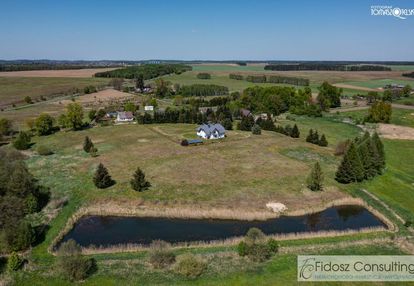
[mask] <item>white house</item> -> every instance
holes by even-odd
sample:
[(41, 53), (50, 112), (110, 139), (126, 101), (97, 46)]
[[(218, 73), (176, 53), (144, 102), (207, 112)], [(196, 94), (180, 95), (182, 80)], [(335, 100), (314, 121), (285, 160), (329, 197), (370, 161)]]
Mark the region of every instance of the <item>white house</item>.
[(133, 113), (131, 112), (119, 112), (117, 113), (117, 117), (116, 121), (119, 122), (132, 122), (134, 119)]
[(224, 127), (220, 124), (202, 124), (196, 129), (197, 133), (198, 136), (203, 138), (206, 139), (215, 139), (224, 138), (225, 136), (225, 131)]

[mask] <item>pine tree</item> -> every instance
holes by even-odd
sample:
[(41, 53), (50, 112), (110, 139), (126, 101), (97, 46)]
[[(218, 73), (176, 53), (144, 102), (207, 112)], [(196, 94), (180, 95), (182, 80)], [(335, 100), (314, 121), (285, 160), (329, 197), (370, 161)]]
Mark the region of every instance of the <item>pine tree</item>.
[(323, 189), (323, 175), (319, 162), (316, 162), (312, 169), (307, 181), (307, 186), (310, 190), (315, 191), (322, 191)]
[(312, 138), (311, 139), (311, 143), (316, 144), (316, 146), (319, 142), (319, 135), (317, 129), (313, 134)]
[(383, 169), (385, 168), (385, 153), (383, 144), (380, 139), (376, 131), (372, 137), (373, 144), (376, 146), (378, 154), (378, 158), (377, 167), (378, 174), (381, 174)]
[(84, 140), (83, 148), (85, 152), (89, 153), (94, 146), (93, 142), (91, 140), (87, 135)]
[(143, 171), (139, 168), (138, 167), (133, 176), (133, 177), (130, 182), (131, 186), (134, 190), (139, 192), (147, 190), (152, 185), (145, 179), (145, 175)]
[(299, 138), (300, 136), (300, 132), (296, 124), (295, 124), (291, 131), (290, 136), (293, 138)]
[(313, 134), (313, 130), (311, 129), (310, 129), (308, 134), (306, 138), (306, 142), (312, 143)]
[[(358, 146), (357, 150), (359, 154), (364, 170), (364, 179), (369, 179), (375, 176), (376, 174), (377, 173), (372, 174), (372, 168), (374, 165), (373, 158), (369, 150), (369, 146), (370, 139), (366, 140), (365, 140)], [(375, 167), (374, 170), (375, 172)]]
[(318, 145), (324, 147), (328, 146), (328, 141), (327, 141), (325, 136), (323, 133), (321, 137), (318, 141)]
[(109, 174), (107, 169), (102, 163), (99, 164), (94, 177), (93, 180), (96, 187), (101, 188), (101, 189), (106, 188), (114, 184), (114, 182)]
[(355, 145), (352, 142), (344, 156), (342, 161), (336, 173), (336, 180), (341, 183), (345, 183), (345, 184), (358, 181), (362, 181), (364, 177), (364, 169)]

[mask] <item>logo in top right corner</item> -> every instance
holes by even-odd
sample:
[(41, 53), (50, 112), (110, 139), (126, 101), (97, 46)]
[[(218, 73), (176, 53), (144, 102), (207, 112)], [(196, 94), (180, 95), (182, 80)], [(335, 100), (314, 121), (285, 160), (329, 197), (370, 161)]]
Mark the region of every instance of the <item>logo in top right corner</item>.
[(371, 6), (371, 15), (374, 16), (392, 16), (401, 19), (405, 20), (409, 16), (414, 16), (414, 8), (402, 8), (390, 6), (376, 5), (375, 6)]

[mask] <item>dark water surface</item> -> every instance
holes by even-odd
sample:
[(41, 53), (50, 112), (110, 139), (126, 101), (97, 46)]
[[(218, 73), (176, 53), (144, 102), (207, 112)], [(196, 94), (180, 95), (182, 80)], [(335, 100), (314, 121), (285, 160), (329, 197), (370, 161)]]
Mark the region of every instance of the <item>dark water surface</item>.
[(154, 240), (162, 240), (173, 243), (182, 242), (220, 240), (245, 235), (249, 228), (256, 227), (260, 229), (266, 234), (280, 234), (336, 230), (356, 230), (368, 227), (386, 226), (383, 222), (363, 207), (357, 206), (339, 206), (329, 208), (321, 212), (302, 216), (282, 216), (278, 218), (261, 221), (251, 221), (208, 219), (180, 219), (140, 217), (96, 216), (86, 216), (80, 219), (69, 233), (64, 237), (63, 241), (73, 239), (82, 246), (107, 246), (130, 243), (148, 245)]

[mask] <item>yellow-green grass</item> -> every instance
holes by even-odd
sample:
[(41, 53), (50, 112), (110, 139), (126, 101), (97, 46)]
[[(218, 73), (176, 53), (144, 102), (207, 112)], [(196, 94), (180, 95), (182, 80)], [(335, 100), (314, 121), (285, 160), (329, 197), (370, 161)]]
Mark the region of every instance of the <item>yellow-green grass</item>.
[[(54, 155), (44, 157), (34, 156), (29, 159), (30, 168), (43, 184), (49, 187), (58, 195), (74, 195), (86, 202), (114, 200), (142, 200), (153, 205), (214, 207), (226, 209), (266, 211), (265, 204), (270, 201), (279, 201), (286, 204), (291, 210), (319, 204), (343, 196), (332, 180), (327, 180), (327, 191), (320, 194), (302, 190), (312, 163), (307, 158), (321, 158), (324, 168), (329, 170), (337, 163), (331, 149), (309, 144), (302, 139), (295, 139), (273, 132), (264, 132), (259, 136), (253, 136), (250, 132), (232, 131), (225, 140), (211, 142), (198, 146), (183, 147), (179, 145), (180, 139), (194, 134), (196, 125), (176, 124), (166, 125), (128, 125), (92, 128), (88, 130), (75, 132), (60, 132), (54, 135), (34, 138), (36, 144), (48, 146), (55, 151)], [(114, 186), (105, 190), (97, 190), (93, 184), (92, 179), (97, 164), (102, 162), (117, 182)], [(131, 189), (129, 182), (133, 173), (137, 167), (142, 167), (153, 186), (148, 192), (138, 193)], [(92, 139), (99, 151), (99, 157), (92, 158), (82, 150), (82, 142), (86, 135)]]
[[(200, 277), (193, 279), (188, 279), (175, 273), (171, 270), (156, 270), (147, 265), (148, 257), (147, 253), (121, 254), (116, 257), (109, 256), (96, 256), (98, 271), (81, 284), (84, 285), (298, 285), (296, 268), (297, 258), (297, 253), (283, 254), (277, 254), (267, 262), (261, 263), (255, 263), (245, 258), (238, 257), (234, 248), (218, 251), (211, 248), (205, 253), (192, 250), (209, 263), (206, 270)], [(375, 244), (331, 248), (325, 251), (322, 247), (306, 251), (306, 254), (325, 255), (401, 255), (406, 254), (392, 244), (379, 243)], [(21, 285), (73, 285), (73, 284), (59, 276), (50, 265), (38, 265), (34, 270), (21, 272), (14, 275), (16, 284)], [(348, 283), (324, 283), (324, 285), (351, 285)], [(377, 285), (372, 283), (359, 283), (356, 285)], [(378, 285), (387, 285), (385, 282)]]
[[(412, 109), (407, 109), (393, 108), (390, 123), (393, 124), (405, 126), (412, 127), (414, 128), (414, 110)], [(362, 121), (368, 114), (368, 110), (366, 109), (364, 110), (358, 110), (354, 111), (342, 112), (339, 114), (331, 115), (329, 116), (340, 118), (349, 117), (357, 121)]]
[(42, 96), (46, 97), (52, 95), (69, 93), (73, 93), (75, 89), (83, 89), (84, 87), (89, 85), (100, 86), (106, 85), (109, 81), (109, 79), (101, 78), (67, 78), (45, 77), (0, 77), (0, 105), (24, 102), (24, 97), (29, 96), (34, 100), (38, 99)]
[(229, 78), (229, 73), (217, 72), (211, 73), (211, 79), (198, 79), (197, 76), (198, 72), (193, 71), (189, 72), (186, 72), (179, 75), (173, 74), (175, 75), (169, 75), (162, 77), (174, 84), (177, 83), (181, 85), (204, 84), (214, 84), (228, 87), (230, 92), (235, 91), (241, 91), (249, 87), (254, 86), (273, 86), (277, 85), (282, 86), (282, 84), (262, 83), (254, 83), (243, 80), (237, 80)]
[(390, 65), (387, 67), (389, 67), (393, 70), (398, 71), (402, 71), (406, 72), (410, 71), (414, 71), (414, 65)]
[(377, 177), (370, 181), (368, 181), (353, 187), (356, 188), (364, 188), (376, 195), (392, 207), (399, 214), (406, 220), (414, 221), (414, 166), (413, 164), (414, 160), (414, 141), (410, 140), (391, 140), (383, 139), (386, 155), (386, 170), (383, 175)]
[(408, 78), (404, 79), (394, 78), (385, 78), (381, 79), (374, 79), (366, 81), (356, 81), (342, 82), (345, 84), (369, 88), (379, 88), (383, 87), (388, 84), (400, 84), (405, 85), (410, 84), (413, 88), (414, 84), (414, 79), (410, 79)]

